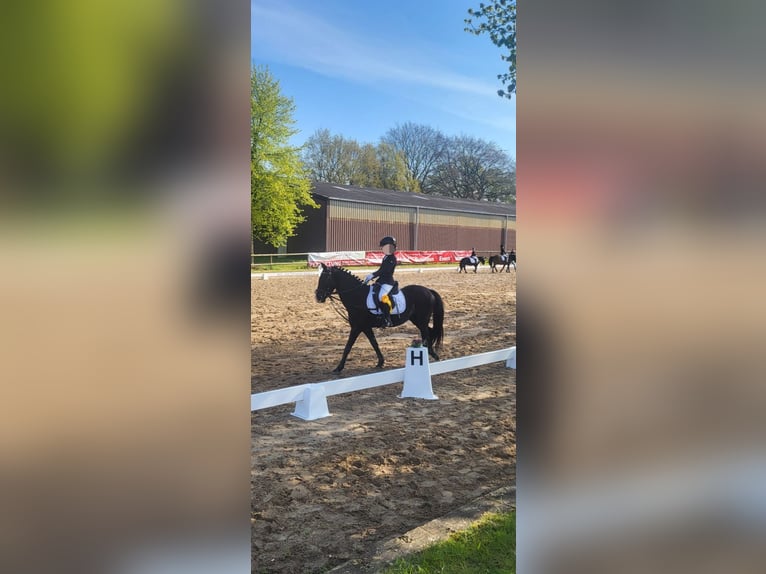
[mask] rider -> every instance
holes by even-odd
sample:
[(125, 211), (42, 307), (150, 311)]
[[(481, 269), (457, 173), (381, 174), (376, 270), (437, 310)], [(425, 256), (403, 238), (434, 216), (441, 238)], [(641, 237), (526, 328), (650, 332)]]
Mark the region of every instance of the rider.
[(471, 253), (470, 256), (472, 264), (478, 263), (477, 262), (478, 260), (476, 255), (475, 248), (472, 247)]
[(378, 270), (368, 275), (363, 282), (367, 283), (376, 277), (379, 286), (378, 297), (378, 304), (383, 316), (383, 326), (388, 327), (392, 326), (390, 315), (393, 305), (388, 295), (394, 285), (393, 273), (397, 264), (397, 260), (394, 254), (396, 250), (396, 239), (390, 236), (387, 236), (380, 240), (380, 245), (383, 249), (384, 257)]
[(500, 254), (502, 262), (505, 263), (507, 260), (505, 248), (504, 244), (501, 244), (500, 249)]

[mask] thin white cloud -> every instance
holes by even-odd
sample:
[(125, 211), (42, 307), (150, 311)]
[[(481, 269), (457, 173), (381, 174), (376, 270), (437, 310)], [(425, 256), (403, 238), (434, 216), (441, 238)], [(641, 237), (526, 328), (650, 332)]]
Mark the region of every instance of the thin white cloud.
[(462, 97), (449, 102), (445, 101), (440, 102), (435, 106), (443, 112), (462, 119), (474, 124), (480, 124), (491, 128), (497, 135), (492, 139), (506, 149), (515, 149), (516, 123), (515, 105), (493, 94), (494, 100), (485, 105), (479, 105), (475, 98), (468, 98)]
[(277, 61), (306, 69), (313, 72), (362, 84), (398, 84), (404, 86), (432, 88), (476, 96), (496, 97), (496, 86), (462, 74), (451, 72), (438, 62), (425, 59), (423, 55), (430, 50), (428, 46), (408, 46), (407, 50), (375, 38), (363, 38), (351, 32), (329, 23), (318, 16), (281, 4), (270, 5), (260, 0), (251, 2), (251, 23), (254, 46), (254, 56), (257, 61), (259, 52)]

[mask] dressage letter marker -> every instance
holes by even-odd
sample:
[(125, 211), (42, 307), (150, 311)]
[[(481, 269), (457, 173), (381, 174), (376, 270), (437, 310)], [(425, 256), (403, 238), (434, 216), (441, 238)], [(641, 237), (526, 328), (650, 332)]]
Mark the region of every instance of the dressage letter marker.
[(419, 365), (423, 366), (424, 355), (422, 347), (420, 349), (419, 347), (419, 352), (416, 357), (416, 355), (414, 351), (414, 349), (410, 348), (412, 352), (409, 353), (410, 361), (411, 361), (410, 366), (414, 366), (416, 358), (419, 362)]
[(427, 353), (425, 348), (421, 347), (408, 347), (405, 365), (403, 390), (399, 398), (418, 398), (434, 400), (438, 398), (432, 391), (431, 376)]
[(431, 374), (437, 375), (500, 361), (505, 361), (508, 368), (516, 369), (516, 347), (435, 362), (432, 370), (428, 362), (427, 349), (422, 347), (409, 347), (406, 352), (404, 368), (392, 369), (370, 374), (276, 389), (251, 395), (251, 412), (285, 404), (295, 403), (294, 416), (309, 421), (330, 416), (326, 397), (397, 383), (405, 381), (400, 398), (438, 399), (432, 392), (431, 382)]

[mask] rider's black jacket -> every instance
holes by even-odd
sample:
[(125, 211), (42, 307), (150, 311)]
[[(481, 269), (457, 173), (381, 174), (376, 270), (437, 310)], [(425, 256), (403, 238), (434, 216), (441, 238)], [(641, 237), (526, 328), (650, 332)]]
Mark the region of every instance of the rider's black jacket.
[(385, 255), (378, 270), (371, 274), (377, 278), (377, 283), (381, 284), (385, 283), (393, 286), (394, 282), (393, 276), (397, 261), (394, 254)]

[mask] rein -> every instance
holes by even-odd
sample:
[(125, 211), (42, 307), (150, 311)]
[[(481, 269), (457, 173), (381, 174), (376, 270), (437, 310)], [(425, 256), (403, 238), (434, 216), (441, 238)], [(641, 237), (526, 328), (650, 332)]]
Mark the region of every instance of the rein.
[[(369, 286), (365, 283), (360, 283), (343, 290), (339, 290), (335, 288), (334, 292), (329, 294), (327, 298), (329, 299), (334, 310), (346, 323), (350, 324), (350, 320), (348, 314), (348, 309), (340, 298), (341, 295), (355, 290), (361, 288), (365, 288)], [(364, 306), (365, 310), (366, 306)]]
[(336, 295), (332, 294), (327, 297), (331, 303), (332, 307), (335, 311), (345, 322), (350, 323), (347, 310), (340, 300)]

